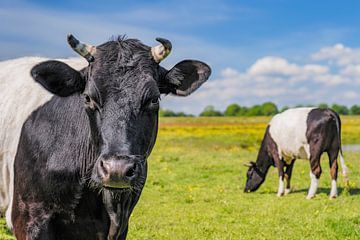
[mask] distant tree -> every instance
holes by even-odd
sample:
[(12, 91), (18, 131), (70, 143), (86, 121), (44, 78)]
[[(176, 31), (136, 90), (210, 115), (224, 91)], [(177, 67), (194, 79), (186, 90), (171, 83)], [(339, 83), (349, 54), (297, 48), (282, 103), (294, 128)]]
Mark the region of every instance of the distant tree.
[(353, 105), (350, 109), (351, 114), (354, 115), (360, 115), (360, 106), (358, 105)]
[(177, 117), (185, 117), (192, 116), (183, 112), (178, 112), (176, 113), (175, 113)]
[(244, 106), (240, 106), (240, 108), (236, 115), (237, 116), (247, 116), (247, 114), (249, 110), (249, 108)]
[(283, 112), (289, 109), (289, 107), (287, 106), (283, 106), (285, 107), (281, 107), (283, 108), (279, 111), (282, 112)]
[(295, 107), (295, 108), (304, 107), (304, 105), (302, 104), (297, 104)]
[(222, 116), (222, 113), (219, 111), (215, 110), (214, 106), (210, 106), (212, 105), (205, 107), (203, 111), (200, 114), (200, 116), (212, 117), (213, 116)]
[(159, 116), (162, 117), (175, 117), (176, 115), (173, 111), (166, 109), (162, 109), (162, 107), (159, 111)]
[(343, 105), (333, 104), (331, 108), (336, 112), (339, 114), (344, 115), (348, 115), (349, 113), (349, 109), (345, 106)]
[(318, 106), (318, 108), (324, 109), (329, 108), (329, 107), (327, 103), (320, 103)]
[(278, 113), (278, 109), (276, 105), (274, 103), (270, 102), (266, 102), (261, 105), (261, 115), (268, 116), (274, 115)]
[(234, 103), (232, 104), (230, 104), (226, 109), (224, 113), (224, 116), (237, 116), (238, 112), (242, 109), (241, 108), (238, 104)]
[(176, 112), (166, 109), (162, 109), (162, 107), (159, 111), (159, 116), (162, 117), (193, 117), (193, 115), (184, 113), (185, 112)]
[(251, 107), (250, 107), (247, 112), (246, 115), (247, 116), (260, 116), (262, 113), (261, 109), (262, 111), (262, 109), (260, 105), (255, 105)]

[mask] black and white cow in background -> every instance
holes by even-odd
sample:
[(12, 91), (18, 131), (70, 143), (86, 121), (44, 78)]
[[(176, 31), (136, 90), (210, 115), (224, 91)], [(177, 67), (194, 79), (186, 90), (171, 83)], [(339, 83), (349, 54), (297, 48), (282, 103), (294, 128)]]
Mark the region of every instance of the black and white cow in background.
[[(308, 108), (293, 108), (285, 111), (273, 117), (268, 126), (259, 151), (256, 163), (250, 161), (246, 184), (244, 191), (249, 192), (257, 190), (264, 181), (267, 173), (270, 166), (276, 166), (279, 173), (279, 186), (277, 195), (281, 196), (290, 192), (290, 182), (293, 165), (296, 159), (306, 159), (310, 160), (311, 171), (310, 172), (311, 184), (308, 192), (307, 199), (313, 198), (316, 193), (321, 172), (320, 159), (323, 152), (327, 152), (329, 159), (331, 179), (332, 177), (330, 198), (335, 198), (337, 195), (337, 188), (336, 184), (338, 172), (337, 158), (340, 151), (340, 161), (342, 168), (343, 174), (347, 179), (347, 169), (342, 155), (341, 144), (341, 122), (337, 113), (330, 109)], [(286, 190), (284, 184), (284, 178), (287, 182)], [(284, 166), (286, 169), (284, 173)]]
[(177, 64), (169, 71), (160, 66), (159, 62), (167, 56), (171, 49), (171, 43), (164, 39), (156, 39), (162, 44), (151, 48), (136, 40), (119, 38), (95, 47), (81, 43), (69, 34), (68, 41), (73, 49), (88, 60), (89, 66), (79, 71), (75, 70), (68, 65), (58, 61), (49, 61), (41, 63), (31, 70), (32, 77), (49, 91), (56, 95), (49, 101), (32, 113), (26, 121), (22, 129), (14, 164), (14, 191), (12, 209), (13, 230), (17, 239), (126, 239), (129, 217), (139, 198), (146, 179), (147, 171), (147, 159), (155, 143), (158, 127), (158, 115), (160, 94), (172, 94), (186, 97), (207, 80), (211, 72), (210, 68), (204, 63), (193, 60), (186, 60)]
[[(1, 169), (0, 174), (0, 208), (3, 210), (7, 209), (6, 214), (6, 221), (9, 228), (12, 229), (11, 218), (11, 209), (12, 201), (14, 172), (13, 167), (14, 160), (20, 136), (21, 128), (26, 119), (33, 111), (46, 102), (54, 95), (44, 89), (41, 85), (34, 83), (30, 74), (31, 69), (36, 65), (49, 59), (42, 57), (23, 57), (16, 59), (8, 60), (0, 62), (0, 115), (0, 165)], [(57, 59), (64, 62), (73, 68), (79, 70), (87, 66), (87, 61), (83, 58), (71, 58), (67, 59)]]

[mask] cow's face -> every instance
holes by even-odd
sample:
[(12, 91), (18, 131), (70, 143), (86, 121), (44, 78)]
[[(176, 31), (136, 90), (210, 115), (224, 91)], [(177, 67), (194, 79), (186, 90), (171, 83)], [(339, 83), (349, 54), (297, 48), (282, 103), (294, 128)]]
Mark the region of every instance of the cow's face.
[(257, 167), (255, 163), (253, 162), (251, 162), (251, 166), (249, 166), (249, 168), (247, 172), (247, 178), (245, 187), (244, 192), (252, 192), (257, 190), (265, 180), (265, 177)]
[[(79, 92), (88, 116), (93, 142), (98, 145), (99, 153), (92, 172), (92, 180), (99, 186), (109, 188), (139, 188), (144, 184), (146, 175), (146, 159), (154, 145), (157, 131), (160, 94), (166, 94), (170, 93), (185, 96), (193, 92), (204, 82), (208, 79), (211, 71), (207, 65), (198, 61), (188, 60), (178, 63), (175, 67), (168, 71), (157, 64), (170, 52), (171, 44), (166, 40), (160, 38), (161, 45), (151, 48), (133, 39), (126, 40), (119, 39), (94, 47), (82, 45), (70, 35), (69, 42), (72, 47), (88, 59), (90, 63), (88, 67), (78, 72), (63, 63), (53, 61), (42, 63), (32, 69), (32, 77), (50, 91), (61, 96), (67, 96)], [(79, 46), (84, 48), (78, 50)]]

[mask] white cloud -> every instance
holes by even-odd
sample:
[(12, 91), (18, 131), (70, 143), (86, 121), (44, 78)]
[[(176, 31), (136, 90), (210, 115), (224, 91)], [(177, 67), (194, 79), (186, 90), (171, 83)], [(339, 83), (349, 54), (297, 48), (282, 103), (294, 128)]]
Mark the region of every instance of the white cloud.
[(314, 76), (314, 80), (316, 81), (324, 84), (330, 86), (340, 85), (341, 84), (348, 83), (350, 80), (344, 76), (335, 74), (324, 74), (322, 75)]
[(350, 64), (355, 64), (360, 63), (360, 49), (356, 48), (351, 48), (347, 47), (340, 43), (338, 43), (333, 46), (321, 48), (320, 51), (317, 52), (312, 55), (312, 59), (317, 61), (322, 60), (328, 61), (330, 64), (335, 63), (338, 65), (343, 66)]
[(292, 75), (298, 73), (299, 73), (300, 70), (298, 66), (294, 64), (291, 64), (285, 59), (277, 57), (267, 56), (269, 57), (265, 57), (258, 60), (249, 68), (248, 73), (252, 75), (262, 75), (273, 74)]
[(229, 67), (221, 71), (222, 76), (230, 78), (234, 77), (233, 78), (238, 76), (239, 74), (239, 72), (234, 69), (233, 69)]
[(359, 95), (357, 92), (353, 91), (349, 90), (351, 91), (344, 91), (343, 93), (343, 97), (349, 99), (356, 99), (360, 96)]
[(360, 74), (360, 64), (356, 65), (349, 65), (344, 67), (341, 71), (342, 74), (349, 76), (359, 76)]
[(310, 74), (324, 74), (328, 72), (329, 72), (329, 67), (325, 66), (318, 65), (312, 64), (308, 64), (303, 67), (304, 72)]

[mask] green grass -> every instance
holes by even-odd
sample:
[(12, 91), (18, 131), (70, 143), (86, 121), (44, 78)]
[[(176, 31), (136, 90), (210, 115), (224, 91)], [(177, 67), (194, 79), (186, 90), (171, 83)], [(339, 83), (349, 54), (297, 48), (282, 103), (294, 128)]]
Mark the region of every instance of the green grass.
[[(149, 160), (149, 175), (142, 195), (131, 217), (128, 239), (326, 239), (360, 239), (360, 233), (360, 167), (360, 152), (344, 152), (345, 159), (350, 169), (350, 191), (344, 189), (343, 178), (339, 177), (339, 198), (329, 201), (330, 177), (327, 157), (323, 156), (322, 163), (323, 173), (320, 180), (318, 194), (314, 200), (305, 200), (307, 190), (310, 183), (308, 161), (298, 160), (295, 164), (292, 181), (293, 192), (281, 198), (276, 197), (278, 182), (277, 169), (271, 168), (266, 181), (256, 193), (243, 193), (247, 168), (242, 164), (256, 159), (257, 151), (269, 119), (263, 116), (255, 118), (162, 118), (157, 142)], [(360, 117), (343, 117), (343, 144), (360, 144)], [(6, 231), (3, 226), (0, 230), (0, 239), (9, 239)], [(5, 225), (3, 220), (0, 224)]]

